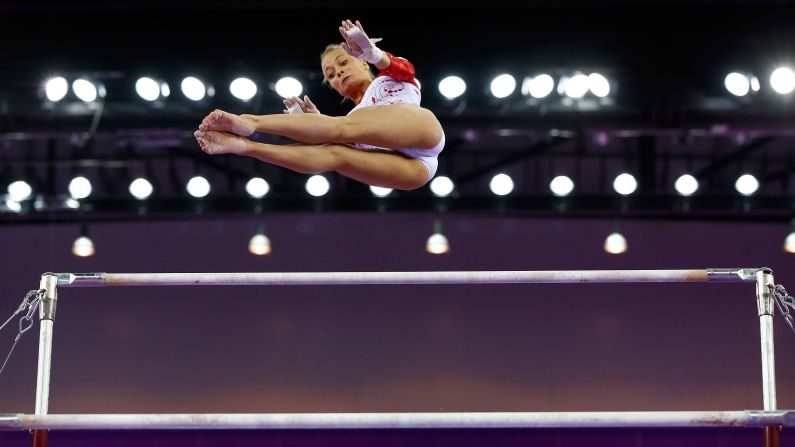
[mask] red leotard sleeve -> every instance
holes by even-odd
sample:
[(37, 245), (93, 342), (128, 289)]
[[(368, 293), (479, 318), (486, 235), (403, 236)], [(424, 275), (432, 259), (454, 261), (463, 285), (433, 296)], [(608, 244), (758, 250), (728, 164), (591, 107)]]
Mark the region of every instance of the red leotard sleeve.
[(389, 58), (391, 64), (384, 71), (379, 72), (378, 76), (388, 76), (397, 81), (408, 82), (416, 86), (418, 86), (414, 78), (415, 74), (415, 69), (412, 63), (403, 58), (397, 57), (388, 52), (385, 52)]

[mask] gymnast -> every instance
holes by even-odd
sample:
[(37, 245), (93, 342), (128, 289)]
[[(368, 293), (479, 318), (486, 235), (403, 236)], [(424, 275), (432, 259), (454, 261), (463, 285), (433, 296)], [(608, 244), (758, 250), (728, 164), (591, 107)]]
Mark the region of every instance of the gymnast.
[[(359, 21), (344, 20), (339, 28), (344, 43), (327, 45), (320, 58), (324, 81), (344, 97), (353, 101), (355, 106), (345, 117), (334, 117), (321, 114), (306, 95), (303, 100), (296, 97), (284, 99), (285, 113), (269, 115), (236, 115), (217, 109), (206, 117), (194, 134), (202, 150), (211, 155), (229, 153), (248, 156), (302, 173), (337, 172), (345, 176), (370, 185), (405, 190), (417, 189), (427, 183), (434, 175), (438, 165), (437, 156), (442, 151), (445, 141), (443, 129), (434, 114), (420, 106), (421, 93), (414, 76), (414, 67), (410, 62), (379, 49), (375, 44), (378, 40), (368, 38)], [(300, 144), (283, 145), (265, 144), (247, 139), (256, 131), (288, 137)], [(373, 79), (368, 63), (374, 65), (380, 73)]]

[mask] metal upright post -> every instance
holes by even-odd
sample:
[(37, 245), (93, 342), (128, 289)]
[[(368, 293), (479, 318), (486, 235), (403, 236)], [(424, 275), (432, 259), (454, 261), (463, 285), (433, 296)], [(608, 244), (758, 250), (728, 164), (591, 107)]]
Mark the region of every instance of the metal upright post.
[[(39, 352), (38, 361), (37, 383), (35, 415), (46, 415), (48, 411), (53, 329), (57, 300), (57, 276), (52, 273), (44, 273), (41, 278), (40, 288), (45, 290), (39, 306), (40, 326)], [(40, 429), (33, 432), (33, 447), (47, 447), (47, 430)]]
[[(756, 289), (758, 312), (760, 323), (761, 357), (762, 369), (763, 405), (764, 411), (773, 411), (777, 409), (776, 398), (775, 365), (773, 323), (774, 303), (774, 281), (772, 269), (763, 268), (756, 271)], [(764, 428), (765, 447), (778, 447), (780, 427), (769, 426)]]

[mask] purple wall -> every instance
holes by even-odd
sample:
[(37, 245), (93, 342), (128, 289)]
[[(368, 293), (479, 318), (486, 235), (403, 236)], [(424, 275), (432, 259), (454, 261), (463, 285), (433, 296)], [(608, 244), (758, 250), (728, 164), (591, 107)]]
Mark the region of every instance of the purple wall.
[[(50, 412), (270, 412), (736, 410), (761, 408), (758, 321), (752, 284), (420, 286), (61, 288), (56, 322)], [(5, 226), (0, 231), (3, 321), (14, 310), (27, 290), (37, 287), (41, 272), (167, 272), (649, 269), (771, 266), (778, 282), (795, 290), (794, 257), (781, 251), (787, 225), (638, 221), (621, 225), (631, 248), (622, 256), (607, 255), (600, 247), (613, 222), (597, 220), (540, 220), (490, 216), (446, 216), (443, 223), (453, 251), (441, 257), (423, 252), (433, 216), (422, 214), (281, 214), (266, 219), (275, 252), (269, 257), (252, 257), (245, 248), (256, 224), (249, 219), (91, 225), (97, 255), (80, 260), (69, 253), (78, 228), (70, 225)], [(33, 412), (35, 389), (37, 330), (23, 338), (0, 381), (0, 413)], [(778, 314), (775, 318), (779, 408), (795, 407), (795, 338)], [(0, 332), (0, 345), (4, 356), (15, 335), (15, 327)]]

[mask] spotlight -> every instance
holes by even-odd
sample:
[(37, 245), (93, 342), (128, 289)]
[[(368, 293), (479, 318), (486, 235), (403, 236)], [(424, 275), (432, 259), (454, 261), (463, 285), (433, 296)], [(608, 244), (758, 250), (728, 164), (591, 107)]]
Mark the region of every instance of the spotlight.
[(622, 173), (616, 177), (613, 183), (614, 190), (618, 193), (622, 195), (629, 195), (636, 191), (638, 185), (636, 179), (630, 174), (626, 173)]
[(5, 203), (7, 209), (14, 212), (21, 212), (22, 208), (22, 207), (20, 203), (10, 199), (7, 199)]
[(760, 185), (758, 180), (754, 176), (750, 174), (744, 174), (737, 179), (735, 183), (735, 189), (741, 194), (745, 196), (751, 196), (758, 190)]
[(751, 76), (750, 83), (751, 90), (755, 92), (758, 92), (761, 88), (759, 79), (755, 76)]
[(72, 248), (72, 252), (75, 256), (82, 257), (87, 257), (91, 256), (95, 254), (95, 247), (93, 242), (88, 235), (87, 227), (83, 226), (81, 229), (81, 233), (79, 237), (75, 239)]
[(246, 184), (245, 188), (247, 193), (253, 198), (261, 198), (268, 194), (270, 188), (268, 183), (265, 179), (258, 177), (254, 177), (249, 180)]
[(749, 78), (741, 73), (733, 72), (726, 76), (724, 83), (726, 89), (732, 94), (739, 97), (747, 95), (751, 88), (751, 83)]
[(567, 79), (563, 88), (566, 96), (577, 99), (582, 97), (588, 92), (589, 88), (589, 81), (587, 76), (583, 74), (577, 74), (572, 77)]
[(294, 78), (290, 77), (283, 77), (277, 81), (274, 88), (277, 94), (283, 98), (287, 98), (295, 96), (300, 96), (302, 92), (302, 86), (301, 82)]
[(79, 209), (80, 205), (79, 201), (71, 197), (69, 197), (64, 201), (64, 205), (68, 208), (73, 209)]
[(573, 191), (574, 187), (574, 183), (568, 176), (562, 175), (560, 176), (556, 176), (550, 183), (550, 189), (554, 195), (561, 197), (569, 195)]
[(785, 239), (784, 246), (784, 250), (789, 253), (795, 253), (795, 231), (791, 231)]
[(189, 99), (195, 101), (200, 101), (205, 97), (207, 93), (207, 89), (202, 81), (195, 77), (187, 77), (182, 80), (181, 85), (181, 89), (184, 95)]
[(92, 189), (92, 185), (90, 181), (84, 177), (80, 176), (72, 179), (67, 187), (71, 197), (77, 200), (84, 199), (91, 195)]
[(791, 69), (787, 67), (779, 67), (771, 74), (770, 81), (771, 87), (778, 93), (783, 95), (791, 93), (795, 88), (795, 72)]
[(502, 74), (493, 79), (490, 85), (490, 89), (493, 96), (497, 98), (503, 98), (507, 97), (512, 94), (516, 87), (516, 82), (513, 76), (506, 74)]
[(45, 86), (45, 93), (48, 100), (52, 102), (56, 102), (62, 100), (66, 95), (68, 91), (68, 83), (65, 78), (61, 77), (57, 77), (47, 80)]
[(8, 187), (7, 192), (10, 200), (17, 202), (21, 202), (30, 198), (33, 192), (31, 187), (28, 183), (24, 181), (19, 180), (11, 183)]
[(445, 97), (450, 100), (454, 99), (465, 93), (466, 89), (466, 84), (464, 80), (457, 76), (449, 76), (440, 81), (438, 86), (439, 92)]
[(256, 95), (257, 91), (257, 87), (255, 83), (251, 80), (245, 77), (241, 77), (232, 81), (230, 85), (230, 93), (237, 98), (244, 101), (248, 101)]
[(587, 78), (588, 89), (592, 92), (591, 93), (600, 98), (603, 98), (609, 95), (610, 91), (610, 85), (608, 80), (604, 76), (599, 73), (591, 73)]
[(552, 92), (554, 88), (554, 80), (549, 74), (541, 74), (532, 78), (525, 78), (522, 84), (522, 94), (526, 96), (529, 95), (535, 98), (540, 99), (544, 98)]
[(685, 196), (689, 196), (695, 193), (699, 189), (699, 184), (696, 178), (689, 174), (683, 174), (675, 180), (674, 188), (680, 195)]
[(152, 78), (148, 77), (141, 77), (136, 81), (135, 88), (137, 94), (143, 99), (151, 102), (157, 100), (161, 95), (165, 97), (168, 96), (168, 85), (163, 82), (159, 83)]
[(439, 197), (444, 197), (449, 195), (453, 192), (454, 188), (454, 184), (451, 179), (445, 176), (437, 176), (431, 181), (430, 186), (432, 193)]
[(494, 176), (491, 180), (489, 185), (490, 189), (495, 195), (504, 196), (511, 193), (514, 188), (514, 183), (511, 177), (503, 173), (501, 173)]
[(328, 181), (324, 176), (320, 175), (312, 175), (307, 181), (305, 187), (307, 192), (311, 195), (315, 197), (320, 197), (326, 194), (330, 189), (330, 185)]
[(604, 243), (604, 250), (611, 254), (619, 254), (623, 253), (627, 251), (627, 243), (626, 239), (620, 232), (615, 232), (608, 235)]
[(190, 195), (196, 198), (202, 198), (208, 195), (211, 189), (209, 182), (202, 176), (196, 176), (191, 178), (187, 184), (187, 190)]
[(84, 102), (89, 103), (94, 102), (98, 97), (104, 96), (102, 93), (104, 89), (102, 89), (93, 83), (85, 79), (81, 78), (76, 80), (72, 83), (72, 90), (78, 98)]
[(393, 190), (394, 189), (374, 186), (370, 186), (369, 188), (372, 194), (378, 197), (385, 197), (389, 195)]
[(131, 182), (129, 186), (129, 193), (137, 199), (142, 200), (147, 199), (153, 192), (153, 186), (147, 179), (143, 178), (137, 178)]
[(264, 229), (261, 229), (250, 239), (248, 248), (250, 253), (256, 255), (260, 256), (269, 255), (272, 251), (270, 239), (264, 234)]
[(442, 233), (441, 222), (435, 219), (433, 232), (426, 241), (426, 252), (433, 254), (443, 254), (448, 252), (450, 248), (448, 238)]

